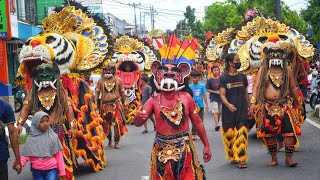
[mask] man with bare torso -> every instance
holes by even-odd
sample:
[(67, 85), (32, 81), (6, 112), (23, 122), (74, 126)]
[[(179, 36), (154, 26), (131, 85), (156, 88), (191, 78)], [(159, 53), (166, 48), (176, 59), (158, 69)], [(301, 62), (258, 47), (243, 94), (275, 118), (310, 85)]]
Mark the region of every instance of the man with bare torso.
[(265, 48), (266, 57), (264, 63), (258, 72), (252, 96), (250, 100), (250, 110), (249, 114), (251, 115), (255, 112), (255, 118), (257, 122), (257, 127), (258, 137), (262, 138), (268, 149), (271, 155), (272, 159), (271, 163), (267, 164), (270, 166), (275, 166), (278, 164), (277, 155), (277, 141), (276, 143), (277, 136), (281, 135), (284, 139), (286, 158), (285, 162), (288, 167), (294, 167), (298, 164), (292, 160), (292, 156), (295, 147), (299, 146), (299, 142), (296, 136), (301, 134), (300, 127), (301, 121), (295, 108), (299, 109), (298, 113), (302, 111), (302, 101), (299, 97), (297, 91), (296, 80), (293, 75), (292, 71), (287, 64), (285, 51), (278, 45), (271, 43), (269, 48)]
[(100, 114), (104, 121), (103, 126), (104, 131), (107, 136), (109, 141), (108, 146), (111, 147), (112, 145), (112, 137), (111, 126), (114, 125), (114, 139), (115, 143), (114, 147), (118, 149), (120, 148), (119, 141), (120, 141), (120, 137), (124, 136), (125, 124), (125, 116), (123, 110), (127, 111), (128, 105), (124, 92), (124, 88), (121, 79), (115, 76), (116, 70), (115, 64), (113, 62), (109, 62), (105, 68), (103, 69), (103, 73), (97, 84), (95, 91), (95, 100), (97, 105), (99, 97), (101, 93), (101, 101)]
[(201, 140), (204, 144), (203, 157), (204, 162), (210, 161), (211, 157), (210, 147), (204, 126), (195, 108), (195, 105), (192, 97), (186, 92), (182, 91), (185, 85), (179, 86), (183, 83), (183, 79), (189, 74), (190, 69), (189, 65), (182, 63), (177, 66), (171, 64), (161, 65), (159, 61), (154, 61), (152, 65), (152, 72), (155, 79), (154, 83), (156, 87), (160, 92), (155, 96), (150, 98), (142, 108), (137, 113), (133, 121), (136, 126), (142, 126), (152, 114), (154, 114), (156, 123), (156, 134), (154, 146), (152, 151), (151, 162), (150, 179), (154, 180), (159, 179), (173, 180), (176, 179), (197, 179), (201, 180), (206, 178), (203, 170), (199, 163), (194, 144), (189, 129), (189, 118), (195, 127)]

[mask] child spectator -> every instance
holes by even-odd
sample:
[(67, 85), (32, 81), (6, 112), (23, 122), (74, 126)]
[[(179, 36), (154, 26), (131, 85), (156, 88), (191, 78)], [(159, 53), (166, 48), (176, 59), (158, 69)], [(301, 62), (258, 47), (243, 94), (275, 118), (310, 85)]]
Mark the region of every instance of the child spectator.
[(215, 130), (215, 131), (219, 131), (220, 127), (219, 124), (221, 109), (222, 106), (221, 101), (219, 89), (220, 72), (218, 66), (212, 66), (211, 68), (211, 72), (213, 76), (207, 81), (206, 86), (207, 90), (210, 94), (210, 101), (212, 108), (212, 113), (214, 114)]
[[(191, 84), (188, 86), (192, 89), (193, 95), (193, 99), (196, 105), (199, 109), (199, 112), (198, 112), (201, 119), (203, 122), (204, 114), (204, 103), (205, 105), (205, 110), (208, 111), (208, 106), (206, 92), (207, 92), (206, 88), (203, 84), (199, 83), (198, 82), (202, 76), (197, 70), (193, 70), (191, 73), (192, 80), (192, 84)], [(192, 131), (193, 139), (197, 139), (195, 135), (197, 134), (196, 129), (193, 125), (192, 127)]]
[(63, 157), (62, 152), (62, 146), (57, 135), (51, 128), (48, 114), (42, 111), (38, 111), (33, 117), (31, 127), (31, 131), (27, 139), (21, 154), (21, 163), (24, 167), (29, 160), (31, 163), (31, 170), (33, 175), (33, 179), (37, 180), (44, 179), (61, 179), (65, 179), (65, 170)]

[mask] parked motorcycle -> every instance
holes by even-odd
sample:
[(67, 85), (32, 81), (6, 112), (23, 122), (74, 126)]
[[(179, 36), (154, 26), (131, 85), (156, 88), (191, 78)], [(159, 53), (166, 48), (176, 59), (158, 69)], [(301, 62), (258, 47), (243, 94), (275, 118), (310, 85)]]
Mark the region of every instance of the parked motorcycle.
[(23, 87), (21, 86), (16, 86), (12, 88), (12, 93), (14, 97), (15, 104), (15, 108), (14, 109), (15, 113), (20, 112), (22, 108), (24, 99), (26, 98), (26, 92), (25, 92)]

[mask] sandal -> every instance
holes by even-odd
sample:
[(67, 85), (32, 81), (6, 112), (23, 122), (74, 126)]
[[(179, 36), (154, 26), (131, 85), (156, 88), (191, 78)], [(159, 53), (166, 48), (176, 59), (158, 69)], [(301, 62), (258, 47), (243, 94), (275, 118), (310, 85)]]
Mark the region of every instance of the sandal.
[(239, 163), (239, 169), (242, 169), (247, 168), (247, 164), (244, 163), (244, 164)]
[(290, 163), (286, 163), (287, 167), (296, 167), (298, 163), (294, 162), (292, 163), (288, 164)]
[(144, 134), (149, 133), (147, 132), (149, 131), (145, 130), (141, 133)]
[(215, 131), (219, 131), (220, 130), (220, 126), (216, 126), (218, 127), (215, 127)]

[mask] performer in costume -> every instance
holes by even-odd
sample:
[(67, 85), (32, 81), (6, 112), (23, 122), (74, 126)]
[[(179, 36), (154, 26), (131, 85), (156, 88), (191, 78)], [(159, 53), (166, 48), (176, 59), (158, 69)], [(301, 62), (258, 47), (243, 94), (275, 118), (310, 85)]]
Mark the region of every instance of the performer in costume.
[(26, 120), (30, 113), (33, 114), (39, 111), (44, 111), (49, 114), (50, 125), (53, 130), (58, 136), (63, 147), (63, 154), (66, 173), (65, 178), (68, 179), (73, 179), (73, 167), (78, 167), (75, 157), (71, 140), (75, 136), (76, 120), (74, 117), (74, 112), (71, 105), (71, 99), (70, 99), (60, 83), (60, 73), (58, 67), (53, 65), (47, 64), (43, 64), (36, 67), (32, 72), (31, 77), (33, 80), (32, 88), (25, 101), (24, 101), (22, 110), (18, 119), (18, 129), (21, 129)]
[[(302, 59), (297, 51), (297, 48), (295, 48), (294, 44), (286, 42), (282, 43), (281, 43), (280, 47), (285, 50), (286, 54), (286, 58), (288, 63), (288, 66), (292, 71), (294, 78), (295, 79), (297, 84), (297, 88), (299, 88), (298, 93), (298, 94), (302, 100), (303, 104), (303, 113), (301, 113), (299, 118), (302, 118), (304, 123), (304, 121), (306, 117), (306, 112), (304, 98), (302, 90), (300, 89), (299, 82), (303, 80), (307, 77), (307, 74), (303, 64), (304, 63)], [(282, 135), (279, 135), (277, 139), (278, 142), (277, 147), (278, 151), (283, 148), (283, 139)], [(312, 54), (304, 54), (305, 57), (308, 57)], [(295, 151), (299, 151), (298, 148), (295, 148)]]
[(239, 163), (239, 168), (246, 168), (247, 155), (248, 135), (248, 131), (246, 125), (248, 118), (248, 97), (247, 88), (248, 84), (246, 75), (236, 71), (241, 67), (240, 59), (238, 55), (234, 53), (226, 55), (226, 72), (220, 78), (220, 93), (221, 99), (223, 103), (222, 108), (222, 139), (225, 146), (226, 155), (226, 159), (232, 161), (230, 162), (234, 164)]
[[(288, 67), (288, 63), (286, 60), (286, 54), (285, 49), (280, 48), (281, 41), (276, 41), (268, 42), (264, 48), (265, 58), (261, 68), (259, 69), (254, 87), (254, 91), (250, 100), (250, 114), (256, 113), (254, 114), (257, 124), (257, 136), (262, 139), (264, 143), (267, 147), (271, 155), (272, 159), (268, 166), (275, 166), (278, 164), (277, 155), (277, 136), (281, 134), (284, 139), (286, 158), (285, 162), (287, 166), (294, 167), (298, 164), (291, 159), (295, 148), (300, 144), (296, 136), (301, 135), (300, 127), (303, 121), (298, 117), (302, 110), (302, 101), (297, 92), (296, 80), (292, 72)], [(294, 98), (294, 103), (291, 98), (290, 95)]]
[[(156, 125), (156, 135), (151, 157), (151, 163), (150, 178), (153, 180), (163, 179), (167, 180), (186, 179), (196, 179), (201, 180), (206, 178), (202, 167), (199, 163), (196, 151), (189, 128), (189, 124), (188, 119), (190, 118), (192, 123), (196, 126), (198, 134), (204, 145), (203, 157), (204, 162), (208, 162), (211, 158), (210, 148), (205, 129), (203, 124), (197, 112), (192, 98), (188, 93), (183, 91), (184, 85), (184, 78), (190, 73), (190, 66), (186, 63), (182, 63), (189, 61), (190, 57), (184, 57), (183, 51), (193, 52), (185, 49), (189, 44), (182, 44), (181, 47), (175, 46), (181, 44), (172, 34), (169, 38), (171, 42), (175, 41), (177, 44), (171, 46), (173, 43), (168, 46), (163, 46), (161, 52), (162, 62), (172, 62), (167, 64), (162, 64), (157, 61), (153, 62), (151, 67), (154, 79), (154, 84), (158, 91), (157, 95), (149, 99), (143, 107), (138, 112), (133, 121), (136, 126), (142, 126), (153, 113), (155, 115)], [(172, 59), (167, 58), (172, 56)]]
[(152, 49), (147, 46), (142, 42), (137, 39), (131, 38), (125, 35), (116, 39), (116, 42), (113, 48), (115, 52), (114, 53), (111, 59), (112, 62), (116, 63), (117, 67), (117, 76), (122, 80), (125, 94), (128, 104), (128, 110), (125, 114), (126, 119), (126, 123), (131, 123), (137, 111), (140, 107), (142, 105), (141, 100), (141, 89), (140, 84), (141, 84), (140, 80), (142, 76), (142, 73), (148, 70), (150, 71), (150, 63), (157, 59)]
[(125, 132), (125, 123), (124, 108), (127, 112), (128, 108), (128, 103), (125, 96), (124, 92), (124, 88), (121, 79), (115, 76), (116, 70), (115, 63), (109, 62), (103, 70), (102, 76), (99, 80), (95, 89), (96, 104), (98, 104), (98, 99), (101, 94), (100, 110), (100, 114), (104, 121), (103, 126), (104, 131), (109, 141), (108, 146), (111, 147), (112, 145), (112, 137), (111, 126), (114, 126), (114, 143), (115, 141), (114, 148), (119, 149), (120, 147), (119, 142), (121, 137), (123, 137)]
[[(251, 16), (236, 33), (236, 37), (231, 41), (230, 46), (228, 50), (231, 53), (236, 53), (240, 56), (241, 66), (239, 71), (247, 75), (249, 83), (250, 81), (253, 83), (249, 84), (248, 91), (253, 86), (257, 79), (256, 75), (259, 68), (263, 62), (262, 52), (262, 48), (269, 42), (275, 41), (282, 41), (294, 46), (296, 50), (292, 51), (290, 49), (292, 48), (285, 48), (289, 50), (287, 50), (289, 60), (289, 64), (296, 75), (303, 76), (303, 72), (299, 72), (303, 69), (297, 67), (300, 58), (295, 58), (295, 56), (308, 57), (313, 56), (313, 46), (309, 43), (304, 36), (294, 29), (289, 27), (284, 24), (269, 18), (260, 17), (260, 16), (255, 17), (258, 13), (254, 10), (249, 10), (247, 14)], [(253, 125), (252, 121), (250, 120), (248, 127), (252, 127)], [(250, 90), (248, 93), (252, 93)]]
[[(16, 84), (25, 85), (31, 96), (27, 99), (21, 112), (21, 122), (17, 130), (21, 132), (22, 126), (26, 120), (31, 110), (37, 110), (41, 107), (46, 108), (48, 107), (53, 114), (52, 118), (56, 123), (60, 124), (65, 121), (65, 115), (69, 122), (73, 118), (65, 113), (67, 109), (72, 108), (75, 119), (74, 124), (75, 134), (69, 143), (71, 155), (66, 157), (72, 160), (68, 163), (76, 167), (76, 158), (80, 156), (84, 159), (85, 165), (90, 165), (95, 172), (104, 168), (106, 164), (106, 155), (104, 149), (104, 141), (105, 137), (101, 125), (103, 121), (97, 112), (97, 106), (92, 102), (94, 101), (92, 92), (86, 83), (80, 78), (80, 74), (88, 75), (93, 71), (99, 71), (106, 59), (110, 58), (112, 53), (108, 49), (110, 45), (109, 29), (105, 25), (104, 21), (96, 17), (92, 17), (81, 4), (73, 1), (69, 1), (62, 6), (55, 9), (56, 11), (43, 21), (43, 32), (39, 35), (30, 38), (23, 46), (19, 55), (20, 65), (16, 79)], [(35, 80), (30, 77), (34, 68), (43, 63), (47, 63), (50, 67), (57, 64), (59, 70), (52, 74), (59, 75), (60, 70), (60, 76), (53, 80), (44, 80), (49, 77), (43, 77), (41, 81)], [(45, 92), (38, 96), (38, 92), (51, 87), (57, 87), (61, 83), (62, 90), (53, 88), (56, 92)], [(47, 68), (42, 67), (36, 71), (36, 78), (44, 76)], [(62, 117), (53, 118), (54, 114), (58, 114)], [(69, 130), (68, 122), (64, 131)], [(60, 125), (56, 131), (63, 129)], [(71, 159), (73, 153), (75, 154), (75, 158)], [(54, 99), (59, 103), (52, 103)], [(56, 109), (58, 109), (58, 113), (54, 113)], [(61, 136), (65, 136), (62, 132)]]

